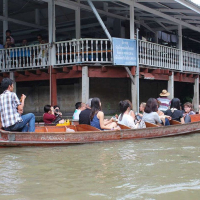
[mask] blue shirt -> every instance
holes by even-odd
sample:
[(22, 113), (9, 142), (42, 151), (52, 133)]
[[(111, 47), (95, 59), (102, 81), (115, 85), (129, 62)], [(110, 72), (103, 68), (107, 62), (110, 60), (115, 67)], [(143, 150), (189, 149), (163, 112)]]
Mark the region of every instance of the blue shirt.
[(99, 119), (97, 118), (97, 114), (94, 115), (96, 116), (94, 116), (92, 121), (90, 121), (90, 125), (101, 130), (104, 130), (102, 129), (101, 129)]

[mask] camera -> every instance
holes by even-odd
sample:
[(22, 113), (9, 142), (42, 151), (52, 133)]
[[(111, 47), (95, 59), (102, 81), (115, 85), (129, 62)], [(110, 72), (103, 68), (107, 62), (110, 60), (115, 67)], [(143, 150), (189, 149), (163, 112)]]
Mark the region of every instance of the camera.
[(55, 112), (59, 112), (59, 109), (55, 109)]
[(136, 115), (136, 120), (139, 121), (141, 119), (139, 115)]

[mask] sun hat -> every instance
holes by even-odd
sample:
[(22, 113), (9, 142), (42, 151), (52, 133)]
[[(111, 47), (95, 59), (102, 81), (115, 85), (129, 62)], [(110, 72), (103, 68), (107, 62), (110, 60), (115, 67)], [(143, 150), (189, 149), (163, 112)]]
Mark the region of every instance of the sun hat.
[(164, 91), (163, 89), (161, 94), (160, 92), (160, 96), (169, 96), (170, 94), (171, 93), (167, 92), (168, 91), (164, 89)]

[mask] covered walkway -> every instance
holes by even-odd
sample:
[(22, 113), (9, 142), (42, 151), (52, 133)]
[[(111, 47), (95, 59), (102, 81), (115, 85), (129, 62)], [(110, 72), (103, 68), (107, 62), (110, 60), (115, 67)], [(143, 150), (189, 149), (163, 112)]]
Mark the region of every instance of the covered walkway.
[[(113, 53), (112, 42), (107, 37), (100, 24), (93, 13), (88, 0), (34, 0), (30, 1), (26, 0), (19, 0), (17, 4), (15, 0), (4, 0), (0, 2), (3, 9), (0, 18), (3, 29), (1, 34), (4, 44), (6, 40), (5, 33), (7, 29), (12, 29), (12, 35), (15, 39), (16, 47), (5, 49), (0, 49), (0, 62), (1, 78), (9, 75), (18, 81), (45, 80), (49, 79), (51, 84), (50, 90), (51, 102), (58, 102), (52, 95), (52, 91), (57, 92), (56, 85), (56, 80), (60, 78), (82, 78), (82, 101), (86, 101), (89, 97), (89, 77), (130, 77), (123, 68), (113, 67)], [(182, 0), (114, 0), (101, 1), (93, 0), (93, 3), (111, 36), (114, 37), (136, 39), (136, 29), (139, 29), (139, 54), (138, 56), (140, 69), (138, 77), (146, 79), (168, 80), (168, 89), (171, 94), (172, 99), (174, 96), (174, 81), (186, 81), (194, 83), (194, 96), (195, 110), (199, 102), (199, 84), (200, 62), (200, 51), (198, 47), (200, 41), (199, 37), (200, 29), (200, 7), (190, 1)], [(139, 85), (131, 84), (132, 101), (137, 108), (138, 100), (135, 92)], [(44, 45), (35, 41), (37, 34), (42, 34), (45, 41)], [(130, 69), (132, 75), (136, 78), (136, 66), (131, 66)], [(25, 46), (20, 46), (21, 39), (27, 39), (29, 43)]]

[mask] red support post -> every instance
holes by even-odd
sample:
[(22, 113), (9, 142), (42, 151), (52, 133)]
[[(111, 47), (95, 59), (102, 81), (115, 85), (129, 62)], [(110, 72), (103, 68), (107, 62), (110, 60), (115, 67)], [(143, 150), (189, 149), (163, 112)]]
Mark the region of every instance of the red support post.
[[(54, 70), (51, 70), (51, 75), (50, 73), (51, 77), (51, 104), (52, 106), (57, 105), (57, 83), (56, 72)], [(52, 69), (52, 65), (51, 68)]]

